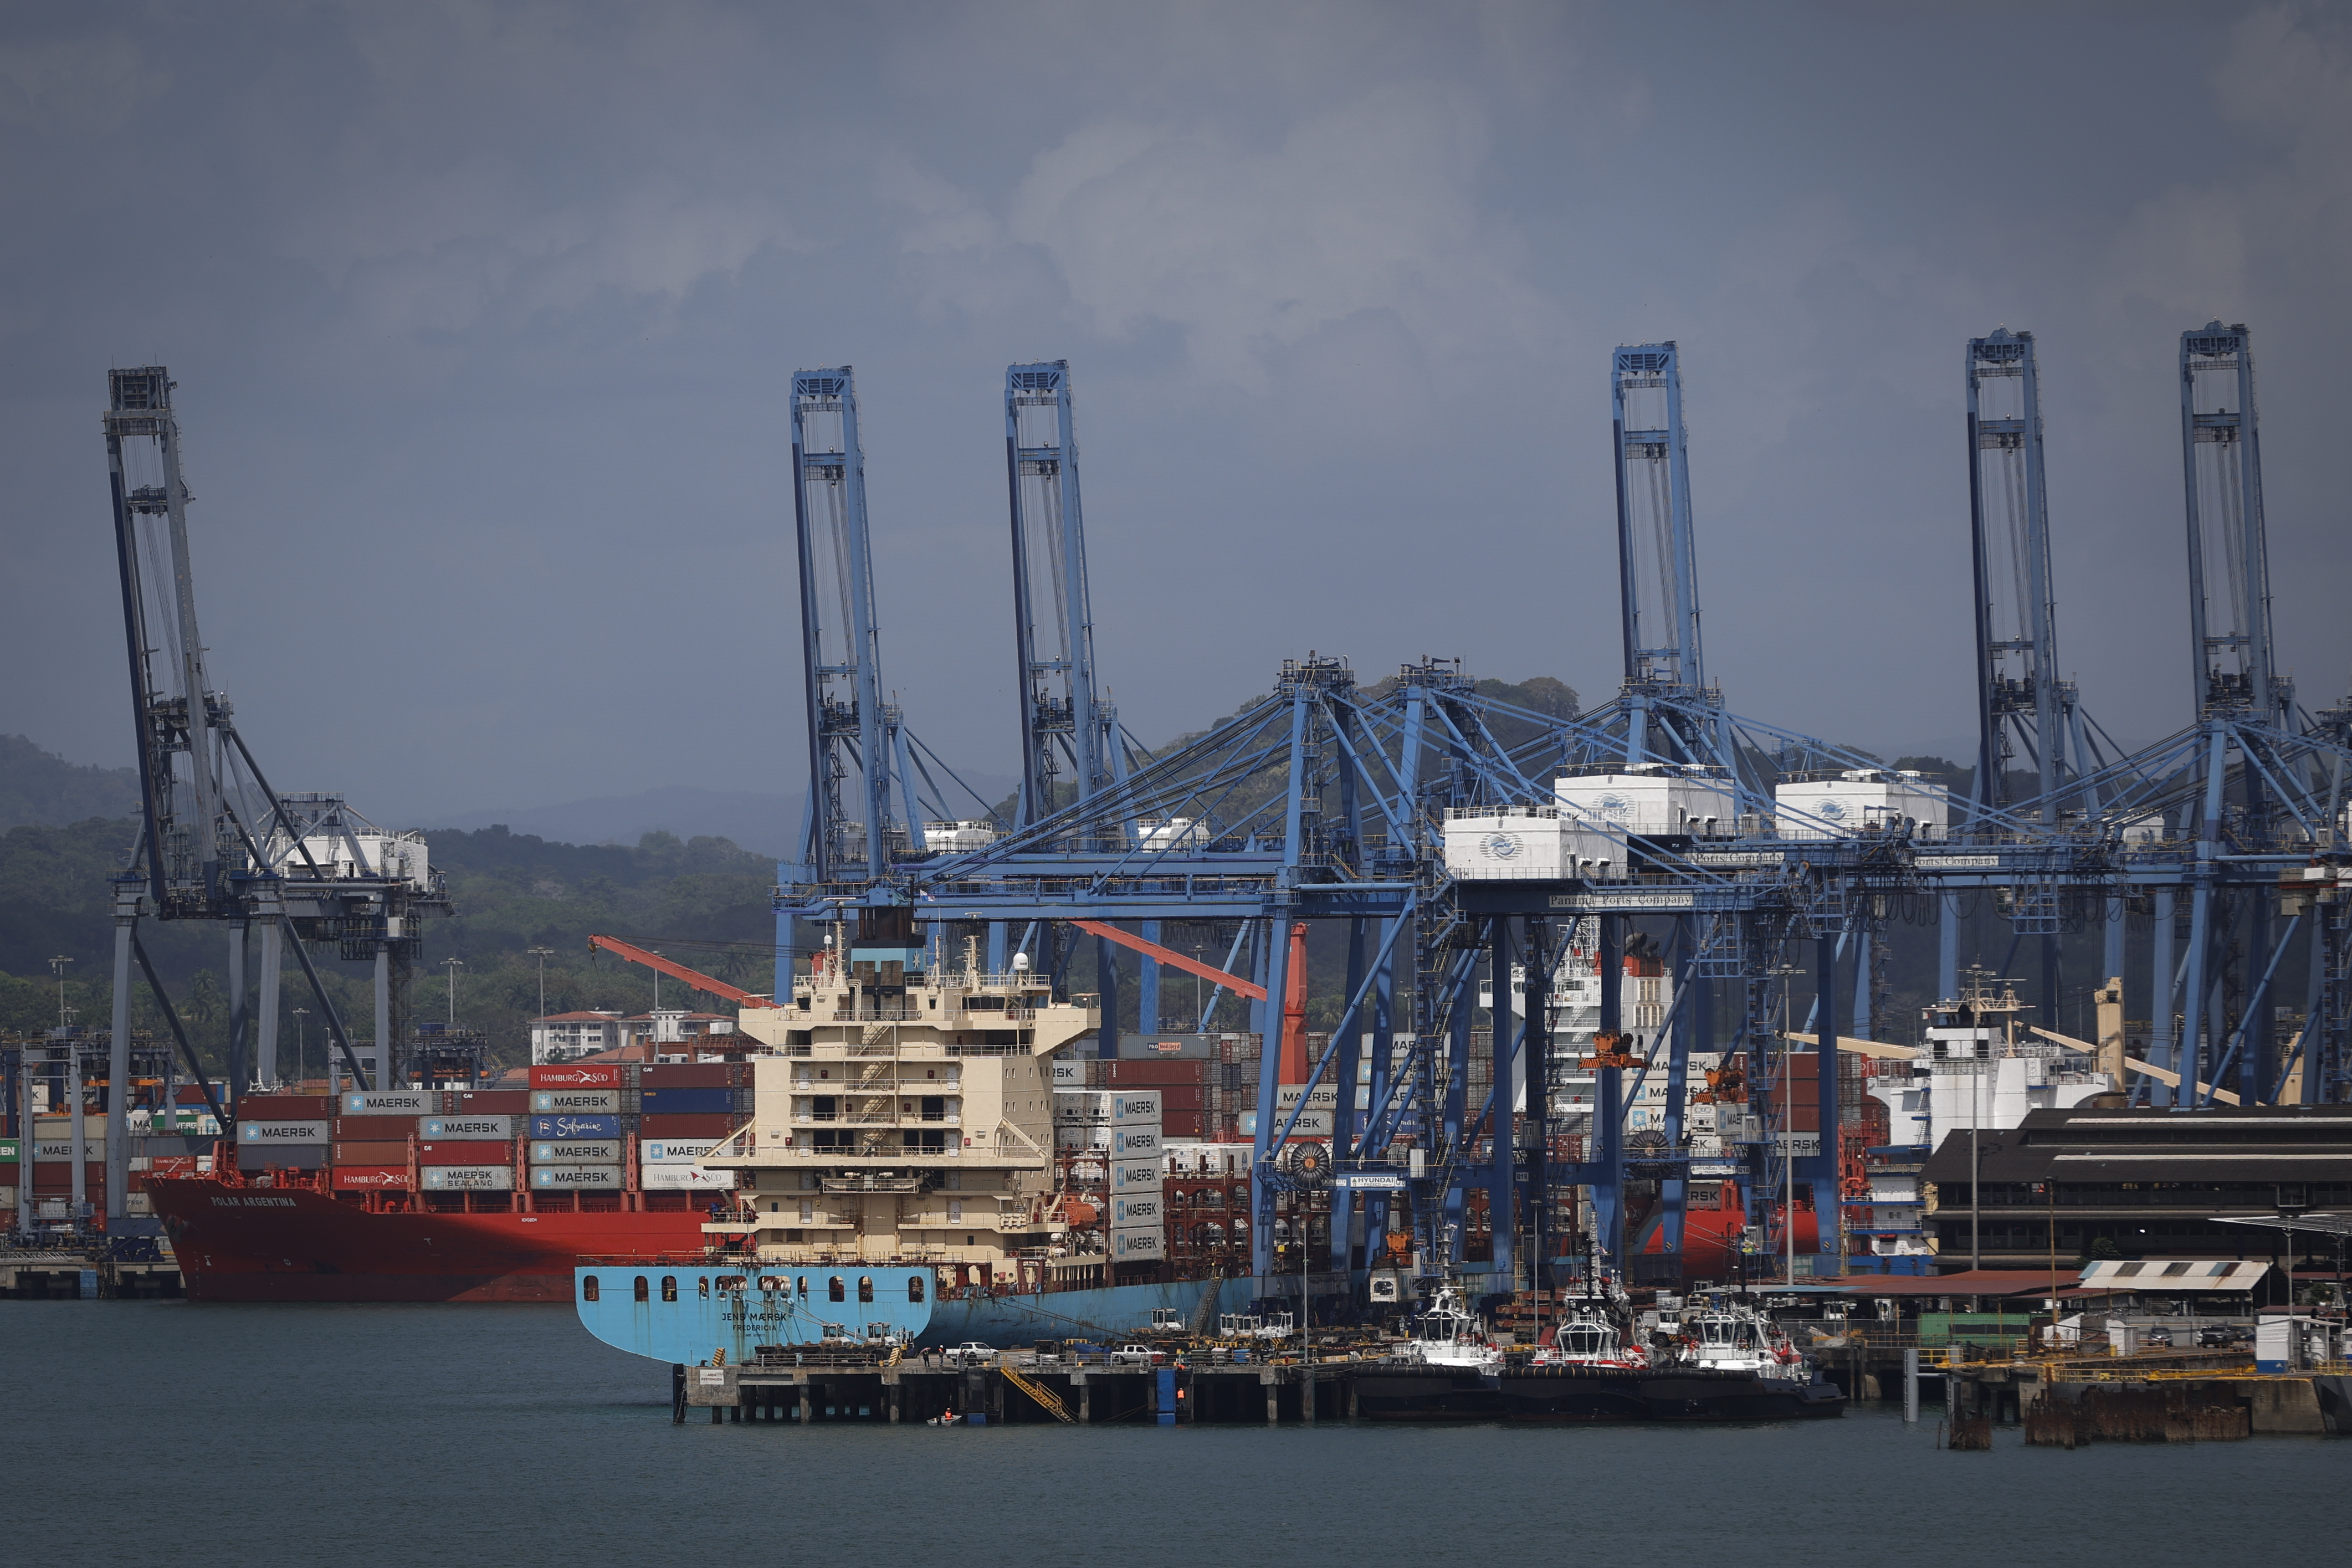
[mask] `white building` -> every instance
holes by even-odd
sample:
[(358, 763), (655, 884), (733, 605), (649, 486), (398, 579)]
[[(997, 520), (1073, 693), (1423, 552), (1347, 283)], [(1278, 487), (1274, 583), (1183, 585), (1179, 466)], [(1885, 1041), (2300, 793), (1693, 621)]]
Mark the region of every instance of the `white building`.
[(530, 1061), (534, 1066), (562, 1063), (605, 1050), (616, 1049), (629, 1043), (628, 1021), (617, 1011), (596, 1010), (564, 1013), (535, 1019), (530, 1022)]

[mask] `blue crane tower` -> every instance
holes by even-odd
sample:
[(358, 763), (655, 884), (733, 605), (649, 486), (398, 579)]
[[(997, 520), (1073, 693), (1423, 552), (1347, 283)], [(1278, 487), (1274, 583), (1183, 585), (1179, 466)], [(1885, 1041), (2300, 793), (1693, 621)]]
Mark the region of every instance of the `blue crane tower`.
[(1677, 344), (1666, 342), (1618, 348), (1612, 353), (1612, 394), (1623, 657), (1623, 700), (1628, 711), (1626, 759), (1638, 762), (1645, 752), (1679, 760), (1727, 763), (1717, 730), (1706, 717), (1721, 697), (1706, 680), (1701, 647), (1697, 574)]
[[(878, 636), (864, 474), (852, 366), (795, 372), (791, 389), (791, 419), (811, 794), (803, 830), (802, 857), (811, 881), (824, 883), (853, 877), (879, 881), (891, 863), (893, 752), (899, 743), (898, 715), (883, 703), (878, 662)], [(905, 814), (908, 847), (921, 847), (919, 813)]]
[[(1065, 800), (1089, 801), (1127, 774), (1127, 758), (1115, 707), (1097, 678), (1070, 371), (1066, 361), (1011, 364), (1004, 374), (1004, 416), (1022, 749), (1022, 784), (1015, 825), (1023, 827), (1051, 816)], [(1097, 1051), (1106, 1058), (1118, 1055), (1121, 1011), (1118, 963), (1111, 941), (1097, 937), (1096, 956), (1104, 1013)], [(1160, 964), (1147, 956), (1142, 962), (1139, 1027), (1157, 1030)], [(1081, 816), (1089, 837), (1066, 847), (1081, 852), (1111, 847), (1104, 833), (1123, 843), (1134, 836), (1130, 823), (1100, 824)], [(991, 925), (991, 966), (1002, 968), (1003, 925)], [(1161, 922), (1145, 921), (1141, 936), (1156, 942)], [(1046, 968), (1059, 973), (1058, 953)], [(1049, 928), (1045, 940), (1059, 947)]]

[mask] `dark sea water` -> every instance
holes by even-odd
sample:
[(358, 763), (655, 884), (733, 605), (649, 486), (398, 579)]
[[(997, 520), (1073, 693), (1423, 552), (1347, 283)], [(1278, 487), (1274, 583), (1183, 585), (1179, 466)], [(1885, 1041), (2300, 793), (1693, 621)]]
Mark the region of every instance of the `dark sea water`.
[(2016, 1428), (1999, 1428), (1992, 1454), (1938, 1452), (1934, 1417), (1906, 1428), (1891, 1407), (1805, 1426), (1674, 1429), (1442, 1427), (919, 1427), (670, 1423), (667, 1369), (597, 1344), (561, 1309), (513, 1307), (203, 1307), (179, 1303), (0, 1302), (0, 1559), (11, 1563), (701, 1564), (803, 1568), (909, 1564), (1414, 1564), (1780, 1565), (2215, 1564), (2345, 1562), (2352, 1439), (2275, 1438), (2202, 1446), (2026, 1450)]

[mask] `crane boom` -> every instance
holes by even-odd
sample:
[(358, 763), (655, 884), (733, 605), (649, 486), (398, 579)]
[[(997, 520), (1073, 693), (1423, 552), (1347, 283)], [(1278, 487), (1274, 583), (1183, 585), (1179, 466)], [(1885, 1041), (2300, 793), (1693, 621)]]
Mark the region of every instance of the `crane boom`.
[(773, 1005), (771, 997), (752, 994), (653, 952), (605, 935), (593, 934), (588, 938), (591, 949), (602, 949), (632, 963), (638, 963), (687, 983), (696, 988), (740, 1005), (765, 1007)]

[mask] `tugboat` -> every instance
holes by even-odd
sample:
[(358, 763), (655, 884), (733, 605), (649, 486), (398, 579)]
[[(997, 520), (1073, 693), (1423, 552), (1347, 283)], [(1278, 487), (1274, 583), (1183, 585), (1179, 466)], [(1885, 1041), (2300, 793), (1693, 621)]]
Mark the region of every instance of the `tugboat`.
[(1696, 1422), (1759, 1421), (1832, 1417), (1843, 1414), (1844, 1395), (1835, 1385), (1820, 1377), (1780, 1325), (1742, 1300), (1711, 1303), (1686, 1313), (1642, 1385), (1652, 1420)]
[(1501, 1352), (1485, 1338), (1475, 1319), (1463, 1310), (1459, 1289), (1447, 1284), (1439, 1288), (1431, 1309), (1415, 1319), (1412, 1338), (1378, 1370), (1358, 1377), (1356, 1396), (1359, 1414), (1372, 1420), (1478, 1420), (1500, 1418), (1508, 1407), (1499, 1384), (1505, 1363)]
[(1535, 1422), (1653, 1422), (1701, 1423), (1782, 1420), (1834, 1416), (1843, 1413), (1844, 1394), (1812, 1372), (1780, 1326), (1744, 1303), (1712, 1305), (1687, 1314), (1648, 1354), (1624, 1344), (1624, 1330), (1602, 1304), (1580, 1304), (1561, 1328), (1549, 1354), (1500, 1378), (1510, 1420)]

